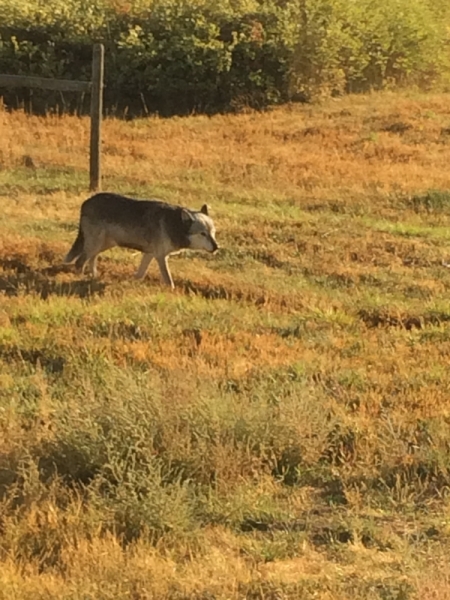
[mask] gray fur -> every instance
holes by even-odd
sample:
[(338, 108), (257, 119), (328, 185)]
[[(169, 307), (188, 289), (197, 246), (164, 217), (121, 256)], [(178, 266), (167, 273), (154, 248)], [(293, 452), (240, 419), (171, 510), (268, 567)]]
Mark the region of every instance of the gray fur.
[(203, 205), (200, 211), (195, 211), (156, 200), (137, 200), (110, 193), (98, 193), (85, 201), (81, 207), (78, 235), (64, 262), (69, 263), (75, 261), (77, 267), (83, 270), (87, 262), (93, 277), (97, 276), (96, 265), (98, 254), (110, 248), (117, 246), (134, 249), (144, 253), (135, 278), (143, 278), (152, 259), (156, 259), (164, 282), (174, 288), (167, 261), (169, 256), (184, 249), (203, 250), (214, 252), (219, 248), (215, 239), (215, 229), (213, 221), (209, 216), (207, 205)]

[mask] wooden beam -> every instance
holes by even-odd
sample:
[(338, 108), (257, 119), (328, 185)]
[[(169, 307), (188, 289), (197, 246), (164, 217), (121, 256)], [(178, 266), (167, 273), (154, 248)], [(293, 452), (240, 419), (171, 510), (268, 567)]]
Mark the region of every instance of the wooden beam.
[(0, 87), (30, 87), (48, 90), (66, 91), (85, 92), (89, 92), (92, 86), (91, 82), (71, 80), (63, 80), (39, 77), (34, 77), (0, 74)]
[(103, 98), (104, 57), (104, 46), (101, 44), (95, 44), (93, 50), (92, 75), (91, 102), (91, 124), (90, 147), (90, 191), (97, 191), (101, 189), (101, 128), (102, 120)]

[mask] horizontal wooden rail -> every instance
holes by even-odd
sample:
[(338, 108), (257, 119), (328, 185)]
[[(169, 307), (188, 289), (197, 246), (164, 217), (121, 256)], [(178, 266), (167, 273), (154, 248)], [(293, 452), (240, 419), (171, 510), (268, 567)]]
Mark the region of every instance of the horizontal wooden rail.
[(103, 44), (95, 44), (93, 48), (92, 75), (92, 81), (64, 80), (30, 76), (0, 74), (0, 87), (11, 87), (38, 88), (44, 90), (87, 92), (91, 93), (91, 123), (90, 146), (90, 191), (96, 191), (101, 189), (101, 130), (103, 106), (104, 48)]
[(91, 89), (92, 83), (88, 81), (64, 80), (39, 77), (23, 76), (0, 74), (0, 87), (32, 87), (47, 90), (85, 92), (89, 92)]

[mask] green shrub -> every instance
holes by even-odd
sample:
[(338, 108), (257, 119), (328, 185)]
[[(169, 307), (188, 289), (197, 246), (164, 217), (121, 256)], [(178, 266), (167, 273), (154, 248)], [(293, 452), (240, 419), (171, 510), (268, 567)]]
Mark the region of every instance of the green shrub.
[(449, 67), (445, 54), (448, 46), (448, 33), (445, 26), (449, 18), (449, 11), (444, 2), (433, 3), (420, 0), (382, 0), (376, 3), (366, 0), (351, 2), (344, 0), (301, 0), (299, 38), (293, 60), (292, 83), (295, 92), (308, 98), (321, 94), (364, 91), (389, 85), (410, 83), (431, 84)]
[[(164, 115), (223, 111), (247, 106), (259, 108), (293, 99), (309, 100), (321, 95), (380, 88), (387, 85), (413, 83), (428, 86), (441, 79), (448, 70), (448, 27), (450, 11), (443, 0), (384, 0), (374, 3), (369, 0), (236, 0), (195, 0), (145, 0), (131, 3), (77, 0), (25, 1), (5, 0), (0, 8), (0, 73), (6, 73), (86, 80), (90, 78), (92, 43), (105, 43), (105, 106), (108, 113), (136, 115), (157, 112)], [(21, 90), (4, 90), (5, 103), (11, 106), (23, 105), (36, 111), (63, 110), (87, 112), (88, 98), (78, 94)]]

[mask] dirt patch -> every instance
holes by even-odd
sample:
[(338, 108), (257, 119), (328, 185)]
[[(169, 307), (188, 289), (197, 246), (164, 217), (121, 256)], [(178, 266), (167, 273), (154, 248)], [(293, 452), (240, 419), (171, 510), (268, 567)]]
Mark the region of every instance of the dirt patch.
[(370, 328), (384, 327), (386, 328), (395, 327), (402, 328), (409, 330), (416, 328), (421, 329), (428, 325), (438, 326), (443, 323), (450, 321), (450, 313), (426, 313), (421, 315), (404, 313), (390, 313), (390, 311), (373, 309), (372, 310), (362, 309), (358, 312), (358, 317)]
[(183, 280), (180, 285), (184, 293), (202, 296), (203, 298), (217, 300), (233, 300), (250, 302), (258, 306), (266, 304), (268, 301), (268, 297), (260, 291), (256, 290), (247, 291), (233, 288), (232, 287), (228, 288), (223, 285), (202, 284), (192, 282), (188, 280)]
[(383, 126), (380, 130), (386, 132), (391, 133), (402, 134), (412, 129), (414, 127), (409, 123), (401, 121), (394, 121)]

